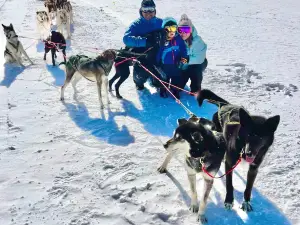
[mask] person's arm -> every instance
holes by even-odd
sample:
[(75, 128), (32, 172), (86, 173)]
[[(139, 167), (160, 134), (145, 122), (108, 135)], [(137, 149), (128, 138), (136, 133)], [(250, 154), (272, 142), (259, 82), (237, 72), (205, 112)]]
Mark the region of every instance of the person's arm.
[(179, 41), (179, 46), (181, 58), (181, 62), (185, 64), (188, 63), (189, 58), (188, 54), (187, 47), (183, 39), (180, 36)]
[(137, 35), (137, 25), (134, 21), (129, 27), (125, 33), (123, 39), (124, 44), (129, 47), (146, 47), (146, 38), (141, 36)]
[(193, 41), (192, 44), (192, 51), (190, 51), (190, 59), (189, 63), (192, 64), (199, 64), (199, 60), (202, 58), (205, 59), (207, 47), (206, 43), (202, 40), (200, 36), (198, 36), (198, 38)]

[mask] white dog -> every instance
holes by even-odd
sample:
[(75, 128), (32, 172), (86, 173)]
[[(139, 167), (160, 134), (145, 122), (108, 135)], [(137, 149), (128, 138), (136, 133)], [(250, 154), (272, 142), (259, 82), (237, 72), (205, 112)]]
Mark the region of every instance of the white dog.
[(12, 63), (17, 62), (19, 65), (24, 67), (23, 63), (22, 65), (22, 60), (21, 58), (22, 54), (25, 55), (25, 56), (32, 65), (33, 63), (30, 59), (25, 51), (23, 46), (21, 42), (18, 40), (18, 36), (15, 31), (12, 24), (11, 24), (8, 26), (6, 26), (2, 24), (6, 38), (7, 42), (6, 43), (6, 47), (4, 53), (4, 57), (7, 63)]
[(38, 11), (37, 10), (36, 15), (37, 28), (40, 35), (40, 39), (43, 40), (44, 40), (48, 37), (50, 33), (51, 23), (50, 19), (46, 11)]
[[(71, 32), (70, 28), (71, 24), (71, 19), (66, 9), (58, 9), (57, 12), (56, 22), (57, 26), (57, 30), (69, 39), (71, 36)], [(68, 35), (64, 35), (64, 30), (66, 30), (67, 34)]]

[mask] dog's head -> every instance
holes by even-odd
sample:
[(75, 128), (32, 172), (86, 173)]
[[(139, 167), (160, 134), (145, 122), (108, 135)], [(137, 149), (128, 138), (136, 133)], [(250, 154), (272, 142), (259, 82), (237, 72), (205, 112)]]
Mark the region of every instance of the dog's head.
[(104, 58), (103, 59), (108, 61), (115, 60), (117, 56), (117, 54), (115, 50), (109, 49), (107, 50), (106, 50), (100, 55)]
[(208, 149), (210, 145), (212, 140), (207, 129), (199, 122), (198, 123), (193, 119), (186, 120), (182, 118), (177, 120), (178, 126), (174, 132), (173, 137), (164, 144), (164, 148), (168, 151), (175, 152), (179, 151), (183, 152), (187, 155), (195, 158), (202, 157)]
[(37, 11), (36, 14), (37, 20), (41, 22), (46, 21), (48, 21), (49, 20), (48, 15), (46, 11)]
[(5, 35), (7, 39), (19, 38), (17, 37), (19, 36), (17, 36), (13, 26), (10, 22), (10, 25), (8, 26), (4, 26), (6, 25), (2, 24), (4, 32)]
[(57, 17), (59, 17), (62, 22), (66, 23), (68, 18), (68, 14), (66, 10), (64, 9), (58, 9), (57, 12)]
[(269, 148), (273, 144), (274, 138), (274, 134), (279, 124), (280, 120), (280, 116), (278, 115), (272, 117), (266, 118), (259, 116), (250, 116), (242, 107), (239, 111), (240, 122), (240, 126), (239, 137), (244, 141), (245, 145), (245, 153), (247, 162), (252, 163), (257, 155), (264, 155)]

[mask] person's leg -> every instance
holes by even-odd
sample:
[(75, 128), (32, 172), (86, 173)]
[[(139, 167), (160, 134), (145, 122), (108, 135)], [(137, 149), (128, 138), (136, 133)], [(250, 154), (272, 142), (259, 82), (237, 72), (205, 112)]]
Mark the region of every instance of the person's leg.
[(146, 71), (145, 70), (145, 69), (140, 66), (136, 64), (135, 63), (133, 70), (133, 78), (134, 82), (136, 85), (137, 90), (143, 90), (144, 88), (144, 84), (147, 80), (148, 79), (150, 74)]
[(180, 94), (180, 89), (176, 88), (178, 87), (180, 88), (182, 84), (182, 71), (175, 65), (171, 65), (174, 67), (170, 68), (171, 82), (172, 86), (170, 88), (172, 92), (177, 99), (180, 99), (179, 92)]
[(208, 64), (208, 60), (205, 58), (204, 62), (201, 64), (202, 68), (202, 72), (206, 69)]
[(184, 88), (185, 87), (187, 83), (190, 78), (190, 67), (186, 68), (188, 69), (182, 70), (181, 75), (181, 82), (180, 86), (183, 90)]
[(190, 87), (191, 91), (192, 92), (194, 93), (200, 90), (201, 90), (202, 76), (202, 64), (194, 64), (196, 65), (191, 65), (191, 71), (190, 75), (191, 83)]

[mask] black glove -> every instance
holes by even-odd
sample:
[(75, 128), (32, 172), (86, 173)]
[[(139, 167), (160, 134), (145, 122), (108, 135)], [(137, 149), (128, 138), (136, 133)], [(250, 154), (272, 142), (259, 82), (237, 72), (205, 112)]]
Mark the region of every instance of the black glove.
[(162, 32), (164, 31), (159, 30), (157, 31), (152, 32), (147, 35), (146, 36), (146, 47), (152, 47), (156, 45), (160, 45), (160, 43), (163, 38), (163, 34)]

